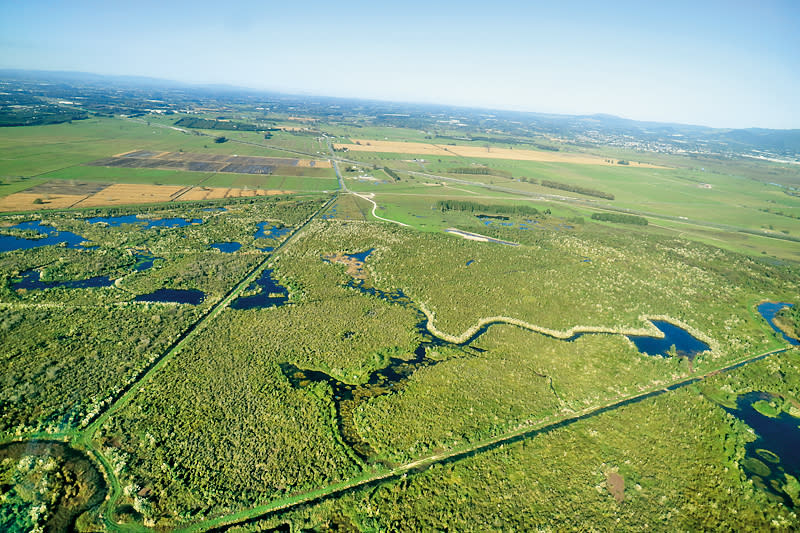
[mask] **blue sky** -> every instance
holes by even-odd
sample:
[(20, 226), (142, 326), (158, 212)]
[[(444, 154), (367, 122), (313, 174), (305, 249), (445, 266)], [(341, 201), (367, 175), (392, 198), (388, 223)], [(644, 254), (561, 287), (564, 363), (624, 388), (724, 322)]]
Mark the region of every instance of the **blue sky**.
[(372, 2), (170, 1), (86, 1), (0, 0), (0, 68), (23, 68), (150, 76), (187, 82), (220, 83), (295, 93), (435, 103), (570, 114), (608, 113), (635, 119), (735, 127), (800, 128), (800, 1), (588, 2), (427, 1)]

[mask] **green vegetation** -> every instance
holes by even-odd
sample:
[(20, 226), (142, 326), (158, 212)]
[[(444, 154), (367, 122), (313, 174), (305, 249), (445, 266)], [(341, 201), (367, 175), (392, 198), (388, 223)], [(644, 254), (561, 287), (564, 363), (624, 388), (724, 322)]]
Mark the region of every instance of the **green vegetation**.
[(0, 446), (0, 515), (0, 528), (9, 532), (46, 531), (65, 531), (71, 529), (77, 518), (85, 526), (91, 527), (92, 517), (82, 513), (102, 500), (104, 485), (100, 474), (86, 457), (62, 444), (44, 441), (39, 443), (13, 443)]
[(182, 117), (174, 123), (176, 126), (194, 129), (223, 130), (248, 131), (256, 131), (260, 129), (256, 125), (230, 121), (226, 120), (212, 120), (195, 117)]
[[(419, 114), (411, 117), (329, 106), (318, 114), (277, 102), (258, 109), (241, 101), (203, 101), (203, 118), (173, 114), (199, 103), (164, 104), (160, 114), (146, 112), (160, 101), (88, 102), (91, 113), (126, 110), (127, 118), (94, 117), (74, 123), (0, 130), (0, 199), (25, 190), (36, 206), (52, 207), (60, 186), (90, 189), (108, 183), (173, 185), (177, 188), (273, 189), (297, 194), (0, 215), (0, 236), (37, 239), (36, 231), (11, 227), (28, 219), (85, 237), (84, 247), (48, 246), (0, 253), (0, 361), (5, 371), (0, 384), (0, 528), (29, 530), (58, 523), (78, 531), (194, 528), (199, 531), (253, 520), (241, 529), (267, 529), (289, 523), (293, 529), (448, 530), (650, 529), (663, 530), (796, 529), (800, 485), (793, 474), (765, 481), (783, 459), (766, 448), (753, 451), (754, 434), (733, 413), (741, 393), (762, 392), (753, 408), (777, 421), (800, 414), (800, 361), (796, 350), (756, 357), (787, 345), (754, 311), (761, 300), (797, 302), (800, 291), (796, 170), (765, 162), (678, 156), (578, 146), (531, 133), (523, 123), (499, 118), (454, 126)], [(396, 153), (334, 152), (350, 194), (340, 190), (333, 168), (277, 165), (271, 176), (85, 165), (132, 151), (323, 160), (331, 156), (328, 145), (353, 138), (460, 144), (481, 147), (546, 149), (548, 160), (569, 154), (601, 156), (603, 165)], [(625, 334), (654, 334), (650, 321), (661, 318), (684, 328), (712, 348), (693, 358), (641, 354)], [(241, 309), (231, 302), (260, 292), (251, 283), (267, 267), (289, 299), (277, 307)], [(179, 228), (87, 223), (87, 216), (202, 219)], [(159, 289), (192, 289), (205, 293), (200, 305), (135, 302), (136, 297)], [(106, 287), (21, 289), (19, 281), (64, 282), (102, 276), (113, 282)], [(455, 227), (518, 245), (466, 240), (441, 230)], [(798, 333), (798, 305), (776, 317), (785, 331)], [(44, 437), (66, 441), (57, 454), (38, 453), (33, 442)], [(217, 242), (241, 244), (233, 254), (211, 248)], [(255, 237), (260, 227), (277, 229), (279, 237)], [(363, 262), (343, 258), (372, 249)], [(595, 199), (614, 200), (613, 211)], [(174, 127), (208, 130), (187, 134)]]
[[(426, 471), (289, 513), (246, 529), (263, 530), (288, 522), (295, 528), (320, 528), (340, 516), (360, 530), (438, 530), (481, 531), (506, 528), (518, 530), (559, 529), (567, 522), (574, 524), (606, 524), (615, 529), (632, 530), (644, 526), (670, 530), (761, 529), (771, 523), (772, 527), (791, 529), (796, 523), (795, 515), (748, 483), (742, 483), (737, 465), (748, 437), (746, 428), (719, 408), (689, 390), (682, 390), (608, 413), (449, 464), (438, 465)], [(625, 481), (624, 500), (618, 503), (610, 493), (607, 481), (609, 472), (619, 473)]]
[(545, 187), (572, 192), (574, 192), (585, 195), (611, 200), (615, 199), (614, 195), (601, 191), (589, 188), (547, 180), (541, 180), (540, 184)]
[(448, 200), (441, 200), (436, 203), (436, 207), (442, 211), (463, 211), (473, 213), (479, 213), (504, 214), (524, 216), (535, 216), (540, 213), (536, 208), (524, 205), (487, 205), (468, 201)]
[(646, 218), (639, 216), (614, 213), (593, 213), (590, 217), (594, 220), (605, 221), (623, 224), (628, 224), (645, 226), (649, 223)]
[(789, 336), (796, 339), (800, 339), (800, 305), (795, 305), (792, 307), (787, 307), (782, 309), (776, 314), (775, 321), (778, 326)]

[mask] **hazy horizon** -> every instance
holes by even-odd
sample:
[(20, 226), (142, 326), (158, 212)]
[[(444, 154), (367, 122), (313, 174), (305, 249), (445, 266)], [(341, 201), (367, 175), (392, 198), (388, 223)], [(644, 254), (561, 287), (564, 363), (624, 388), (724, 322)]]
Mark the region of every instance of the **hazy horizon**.
[(285, 5), (265, 5), (255, 2), (235, 2), (219, 13), (210, 2), (139, 3), (134, 7), (91, 2), (68, 6), (35, 0), (0, 7), (0, 68), (84, 72), (105, 75), (141, 76), (194, 84), (216, 84), (302, 95), (352, 98), (573, 115), (608, 114), (639, 121), (668, 122), (726, 128), (800, 129), (800, 101), (795, 97), (800, 83), (800, 38), (794, 30), (800, 20), (800, 4), (783, 0), (754, 5), (727, 2), (671, 3), (668, 7), (621, 3), (609, 8), (586, 2), (569, 2), (554, 7), (498, 2), (489, 9), (475, 2), (431, 6), (415, 0), (400, 7), (351, 2), (348, 6), (309, 2), (301, 13)]

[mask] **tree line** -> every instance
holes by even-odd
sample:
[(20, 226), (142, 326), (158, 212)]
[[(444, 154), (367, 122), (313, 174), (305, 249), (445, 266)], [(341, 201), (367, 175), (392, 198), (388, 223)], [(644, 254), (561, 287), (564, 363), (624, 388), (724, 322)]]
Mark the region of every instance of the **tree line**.
[(640, 225), (644, 226), (648, 224), (648, 222), (646, 218), (640, 216), (616, 213), (594, 213), (590, 218), (594, 220), (605, 221), (624, 224)]
[(475, 212), (493, 214), (505, 214), (531, 216), (539, 215), (539, 211), (535, 207), (524, 205), (511, 205), (483, 204), (474, 202), (458, 200), (441, 200), (437, 202), (436, 207), (443, 212), (450, 211)]

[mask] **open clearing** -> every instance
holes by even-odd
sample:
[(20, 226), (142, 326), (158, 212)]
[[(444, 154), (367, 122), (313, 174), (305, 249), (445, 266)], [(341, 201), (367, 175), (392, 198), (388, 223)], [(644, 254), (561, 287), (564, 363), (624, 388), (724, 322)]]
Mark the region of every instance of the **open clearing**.
[[(335, 149), (346, 149), (351, 151), (414, 154), (437, 156), (457, 156), (471, 158), (503, 159), (512, 160), (584, 164), (591, 165), (622, 166), (611, 160), (591, 155), (572, 153), (508, 149), (504, 148), (454, 145), (441, 145), (411, 142), (384, 141), (363, 139), (353, 139), (354, 144), (334, 144)], [(648, 168), (665, 168), (660, 166), (630, 161), (628, 166)]]

